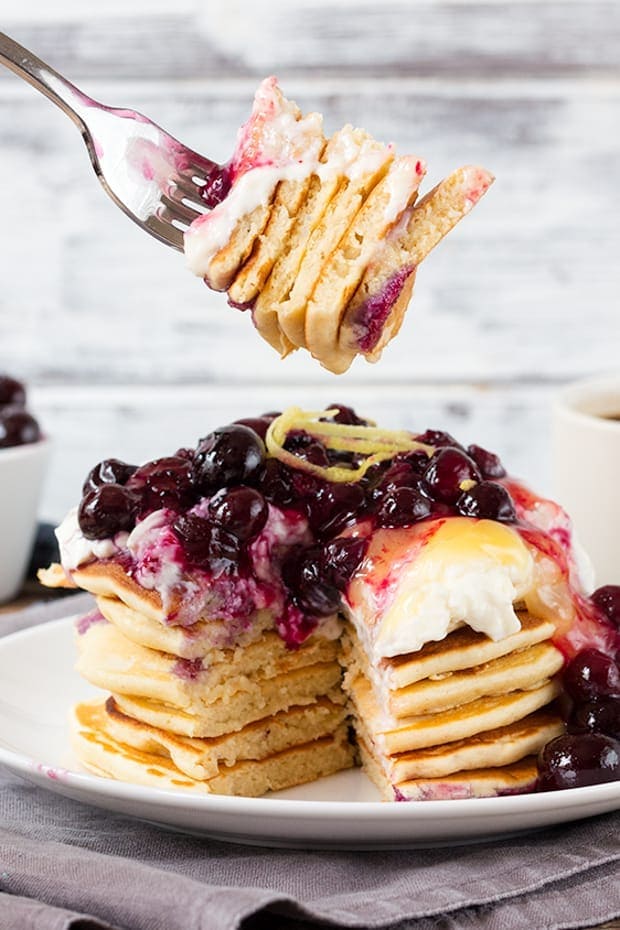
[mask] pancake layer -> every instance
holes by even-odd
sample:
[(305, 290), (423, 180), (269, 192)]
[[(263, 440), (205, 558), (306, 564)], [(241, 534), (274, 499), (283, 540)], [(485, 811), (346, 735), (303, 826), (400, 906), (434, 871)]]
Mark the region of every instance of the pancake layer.
[(416, 653), (384, 660), (379, 668), (372, 668), (352, 627), (347, 627), (343, 656), (345, 668), (344, 687), (349, 696), (357, 739), (363, 764), (387, 800), (482, 796), (524, 790), (536, 780), (536, 754), (547, 742), (564, 731), (563, 720), (551, 705), (562, 689), (558, 675), (564, 657), (549, 639), (555, 627), (521, 612), (522, 629), (497, 643), (467, 628), (456, 630), (440, 642), (429, 643)]

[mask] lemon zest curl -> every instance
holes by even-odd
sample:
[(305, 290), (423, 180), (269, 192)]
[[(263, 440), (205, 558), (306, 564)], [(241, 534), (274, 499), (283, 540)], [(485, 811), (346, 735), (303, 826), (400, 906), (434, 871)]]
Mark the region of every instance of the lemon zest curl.
[[(388, 430), (371, 425), (355, 425), (325, 422), (324, 418), (332, 417), (338, 413), (337, 408), (320, 411), (305, 411), (297, 407), (290, 407), (272, 421), (266, 433), (267, 454), (292, 468), (306, 472), (331, 482), (348, 482), (359, 481), (373, 465), (391, 458), (400, 453), (420, 450), (430, 456), (436, 451), (434, 447), (418, 442), (413, 434), (404, 430)], [(334, 451), (352, 452), (365, 458), (355, 467), (333, 466), (324, 467), (308, 461), (284, 448), (289, 432), (302, 431), (323, 443), (325, 447)]]

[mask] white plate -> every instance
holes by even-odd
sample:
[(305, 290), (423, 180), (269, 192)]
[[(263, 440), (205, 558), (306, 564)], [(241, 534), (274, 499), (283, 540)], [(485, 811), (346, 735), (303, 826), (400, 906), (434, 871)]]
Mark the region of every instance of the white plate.
[(257, 799), (217, 796), (202, 797), (103, 779), (81, 771), (69, 748), (66, 721), (70, 704), (97, 693), (74, 673), (73, 618), (67, 618), (0, 638), (0, 763), (32, 782), (70, 798), (183, 831), (246, 844), (312, 848), (399, 848), (472, 842), (584, 818), (620, 808), (620, 782), (557, 792), (484, 799), (391, 803), (380, 802), (375, 788), (359, 770), (344, 772), (313, 783)]

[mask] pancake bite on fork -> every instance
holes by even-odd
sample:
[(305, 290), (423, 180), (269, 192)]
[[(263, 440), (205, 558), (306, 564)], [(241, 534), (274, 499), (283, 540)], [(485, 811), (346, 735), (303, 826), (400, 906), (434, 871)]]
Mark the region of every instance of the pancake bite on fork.
[(618, 636), (620, 589), (602, 589), (590, 597), (588, 571), (564, 511), (508, 476), (497, 456), (474, 444), (465, 448), (443, 431), (382, 430), (341, 404), (309, 413), (295, 408), (222, 426), (190, 448), (137, 467), (112, 459), (100, 463), (88, 474), (80, 503), (58, 528), (62, 562), (42, 574), (44, 583), (77, 586), (96, 595), (96, 608), (76, 624), (78, 671), (103, 694), (73, 709), (71, 728), (76, 755), (92, 772), (138, 783), (208, 793), (256, 795), (316, 779), (360, 763), (387, 801), (478, 797), (607, 781), (620, 776)]
[(478, 201), (494, 180), (486, 169), (469, 167), (459, 169), (416, 204), (418, 189), (426, 173), (426, 162), (418, 156), (397, 156), (392, 145), (379, 143), (363, 130), (348, 125), (326, 138), (320, 114), (302, 115), (298, 107), (283, 96), (273, 76), (259, 86), (250, 118), (239, 131), (236, 149), (229, 163), (209, 176), (203, 195), (211, 211), (195, 220), (184, 237), (188, 267), (216, 290), (227, 291), (230, 305), (251, 311), (256, 330), (283, 356), (304, 347), (327, 369), (337, 374), (347, 370), (357, 354), (375, 362), (399, 328), (411, 296), (418, 264)]

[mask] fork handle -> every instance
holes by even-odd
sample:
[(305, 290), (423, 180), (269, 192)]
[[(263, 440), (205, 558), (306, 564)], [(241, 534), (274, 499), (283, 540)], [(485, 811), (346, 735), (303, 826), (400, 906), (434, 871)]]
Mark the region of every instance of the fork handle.
[(91, 106), (94, 102), (76, 87), (30, 51), (0, 31), (0, 62), (41, 92), (64, 111), (81, 130), (85, 129), (84, 121), (78, 112), (80, 108)]

